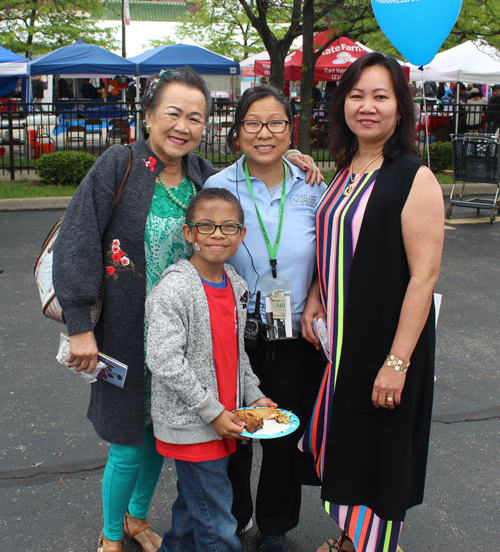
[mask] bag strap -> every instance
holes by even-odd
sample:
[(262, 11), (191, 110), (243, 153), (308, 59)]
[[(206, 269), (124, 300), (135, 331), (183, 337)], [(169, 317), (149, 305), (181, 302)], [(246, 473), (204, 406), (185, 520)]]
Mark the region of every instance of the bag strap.
[(116, 206), (124, 190), (131, 172), (133, 164), (133, 153), (130, 147), (126, 145), (128, 152), (129, 157), (128, 160), (128, 165), (126, 171), (115, 198), (114, 207)]

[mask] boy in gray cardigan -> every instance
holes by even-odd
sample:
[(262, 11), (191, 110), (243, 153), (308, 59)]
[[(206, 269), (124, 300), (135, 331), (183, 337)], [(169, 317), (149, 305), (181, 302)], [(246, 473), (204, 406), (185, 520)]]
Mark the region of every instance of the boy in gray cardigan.
[(168, 552), (180, 549), (216, 550), (220, 552), (241, 552), (241, 545), (236, 533), (237, 523), (231, 512), (232, 502), (232, 489), (227, 473), (228, 456), (236, 449), (235, 439), (247, 439), (240, 435), (244, 426), (231, 411), (246, 404), (253, 406), (277, 406), (272, 400), (265, 398), (258, 387), (259, 381), (253, 372), (244, 349), (244, 333), (248, 295), (247, 283), (225, 261), (236, 252), (245, 235), (244, 216), (238, 200), (227, 190), (214, 188), (200, 191), (189, 204), (183, 229), (186, 240), (193, 244), (194, 254), (189, 261), (180, 261), (166, 270), (146, 301), (146, 314), (148, 325), (147, 363), (152, 373), (152, 414), (158, 452), (176, 460), (178, 496), (172, 508), (172, 528), (163, 538), (160, 552)]

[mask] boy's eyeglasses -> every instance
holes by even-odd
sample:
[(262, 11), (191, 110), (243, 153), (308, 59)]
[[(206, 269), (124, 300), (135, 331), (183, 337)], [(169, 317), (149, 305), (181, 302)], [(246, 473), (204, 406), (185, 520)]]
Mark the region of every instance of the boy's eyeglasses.
[(201, 234), (211, 235), (215, 232), (218, 227), (224, 235), (234, 235), (238, 233), (243, 226), (243, 224), (230, 223), (222, 224), (218, 224), (202, 222), (195, 223), (193, 222), (186, 223), (191, 227), (196, 227), (197, 231)]
[(260, 121), (254, 120), (244, 120), (240, 122), (246, 132), (251, 134), (258, 133), (266, 126), (269, 131), (274, 134), (284, 133), (289, 123), (291, 122), (284, 120), (272, 120), (266, 123)]

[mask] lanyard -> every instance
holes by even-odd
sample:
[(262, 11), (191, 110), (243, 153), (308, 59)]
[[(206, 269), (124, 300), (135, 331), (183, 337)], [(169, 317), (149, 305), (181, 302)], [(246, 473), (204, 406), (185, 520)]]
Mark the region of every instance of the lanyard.
[(269, 253), (273, 279), (277, 277), (276, 264), (277, 266), (276, 256), (281, 235), (286, 197), (286, 187), (287, 165), (283, 162), (285, 174), (282, 187), (279, 218), (278, 227), (274, 245), (272, 247), (263, 221), (256, 203), (252, 187), (248, 170), (247, 163), (245, 162), (244, 166), (246, 182), (254, 203), (259, 224), (262, 233)]

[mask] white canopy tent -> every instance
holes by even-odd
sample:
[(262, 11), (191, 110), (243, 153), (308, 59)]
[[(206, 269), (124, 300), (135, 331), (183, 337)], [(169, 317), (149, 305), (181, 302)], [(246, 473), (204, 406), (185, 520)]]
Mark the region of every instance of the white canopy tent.
[[(468, 41), (448, 50), (437, 54), (432, 62), (424, 67), (423, 77), (426, 81), (449, 82), (466, 82), (492, 85), (500, 82), (500, 53), (492, 46), (477, 44), (472, 41)], [(422, 80), (422, 73), (416, 65), (407, 64), (410, 68), (410, 80)]]
[(253, 69), (255, 61), (260, 60), (269, 61), (270, 59), (269, 54), (267, 51), (263, 51), (248, 58), (239, 63), (241, 67), (252, 67)]

